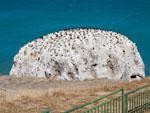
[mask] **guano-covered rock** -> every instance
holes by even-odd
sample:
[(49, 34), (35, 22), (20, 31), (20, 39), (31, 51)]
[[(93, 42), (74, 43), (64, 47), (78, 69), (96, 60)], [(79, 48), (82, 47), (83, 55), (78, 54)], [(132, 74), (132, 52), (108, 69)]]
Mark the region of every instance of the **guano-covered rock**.
[(132, 78), (137, 79), (143, 78), (145, 76), (144, 69), (144, 65), (139, 53), (135, 44), (131, 42), (128, 38), (120, 34), (111, 31), (107, 31), (92, 29), (69, 29), (71, 30), (66, 30), (49, 34), (29, 43), (20, 49), (19, 53), (14, 57), (13, 65), (10, 74), (12, 76), (21, 77), (23, 76), (46, 77), (53, 80), (83, 80), (100, 78), (104, 78), (120, 80), (131, 80)]

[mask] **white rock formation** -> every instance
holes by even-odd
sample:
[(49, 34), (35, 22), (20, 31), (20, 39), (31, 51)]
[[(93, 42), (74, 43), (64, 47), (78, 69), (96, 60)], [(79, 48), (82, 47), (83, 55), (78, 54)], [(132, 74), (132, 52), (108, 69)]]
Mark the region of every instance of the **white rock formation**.
[(104, 77), (110, 79), (125, 80), (129, 80), (132, 78), (139, 79), (137, 78), (142, 78), (145, 76), (144, 69), (144, 65), (139, 53), (135, 44), (131, 42), (128, 38), (120, 34), (114, 33), (116, 32), (98, 30), (94, 29), (69, 29), (71, 30), (66, 30), (49, 34), (29, 43), (20, 49), (19, 53), (15, 56), (12, 68), (10, 74), (18, 77), (25, 76), (45, 77), (56, 80), (80, 80), (100, 78)]

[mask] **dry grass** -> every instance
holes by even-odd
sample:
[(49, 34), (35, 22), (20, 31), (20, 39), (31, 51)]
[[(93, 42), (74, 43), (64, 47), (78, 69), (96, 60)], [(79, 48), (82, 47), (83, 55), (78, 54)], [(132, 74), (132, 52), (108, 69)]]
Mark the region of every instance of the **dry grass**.
[(20, 82), (18, 82), (18, 79), (7, 78), (3, 78), (0, 84), (0, 113), (40, 113), (45, 110), (48, 109), (53, 113), (60, 113), (74, 106), (85, 103), (86, 102), (96, 98), (97, 96), (104, 95), (119, 88), (125, 88), (126, 90), (127, 91), (150, 83), (150, 79), (148, 78), (145, 79), (141, 81), (136, 81), (123, 83), (115, 81), (103, 80), (95, 80), (79, 82), (80, 81), (71, 81), (73, 82), (65, 81), (51, 81), (43, 79), (27, 78), (19, 79)]

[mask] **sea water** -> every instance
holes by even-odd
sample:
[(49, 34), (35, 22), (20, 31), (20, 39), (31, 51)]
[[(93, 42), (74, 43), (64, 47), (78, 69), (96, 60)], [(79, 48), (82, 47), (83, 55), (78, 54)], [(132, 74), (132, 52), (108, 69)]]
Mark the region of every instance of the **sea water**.
[(21, 47), (27, 43), (37, 38), (46, 34), (68, 28), (79, 27), (83, 27), (98, 28), (104, 30), (111, 30), (125, 35), (129, 37), (132, 41), (136, 43), (143, 59), (145, 64), (146, 75), (150, 75), (150, 51), (149, 53), (150, 45), (150, 0), (0, 0), (0, 74), (8, 74), (11, 68), (14, 55), (18, 52)]

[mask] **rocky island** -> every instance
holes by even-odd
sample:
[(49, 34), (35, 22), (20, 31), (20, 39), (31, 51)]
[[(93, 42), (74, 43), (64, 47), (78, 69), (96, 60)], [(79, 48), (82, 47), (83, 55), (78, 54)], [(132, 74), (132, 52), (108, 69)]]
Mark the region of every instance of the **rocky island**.
[(19, 53), (14, 57), (13, 65), (9, 75), (19, 77), (25, 76), (32, 77), (44, 77), (48, 78), (52, 80), (85, 80), (101, 78), (105, 78), (119, 80), (123, 80), (125, 81), (133, 79), (140, 79), (145, 76), (144, 69), (144, 64), (135, 44), (129, 40), (126, 36), (111, 31), (107, 31), (95, 29), (70, 29), (52, 33), (48, 34), (34, 41), (30, 42), (20, 49)]

